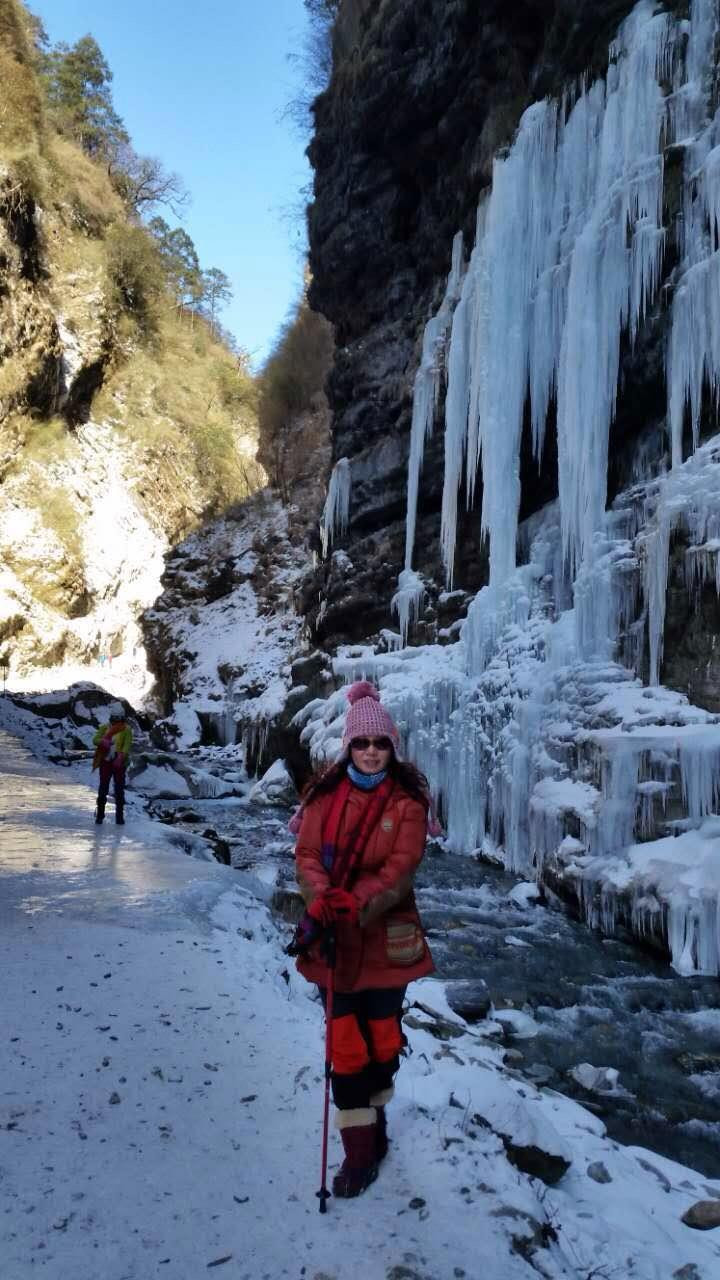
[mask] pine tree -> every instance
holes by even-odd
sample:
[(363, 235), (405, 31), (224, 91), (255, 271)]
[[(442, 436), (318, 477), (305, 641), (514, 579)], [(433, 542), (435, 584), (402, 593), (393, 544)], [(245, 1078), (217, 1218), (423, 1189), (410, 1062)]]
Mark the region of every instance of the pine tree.
[(155, 239), (163, 259), (167, 275), (168, 283), (174, 294), (177, 307), (183, 311), (187, 310), (194, 311), (198, 309), (203, 297), (203, 280), (196, 248), (190, 236), (180, 227), (171, 229), (163, 218), (156, 216), (148, 223), (148, 228)]
[(217, 268), (211, 268), (202, 272), (203, 303), (209, 316), (212, 334), (217, 336), (217, 313), (222, 306), (231, 300), (233, 293), (229, 278), (223, 271)]
[(118, 147), (130, 141), (122, 121), (114, 108), (111, 91), (112, 73), (95, 39), (90, 35), (85, 35), (73, 47), (61, 42), (43, 57), (43, 73), (47, 88), (48, 101), (55, 113), (60, 127), (78, 141), (87, 154), (93, 157), (112, 156)]

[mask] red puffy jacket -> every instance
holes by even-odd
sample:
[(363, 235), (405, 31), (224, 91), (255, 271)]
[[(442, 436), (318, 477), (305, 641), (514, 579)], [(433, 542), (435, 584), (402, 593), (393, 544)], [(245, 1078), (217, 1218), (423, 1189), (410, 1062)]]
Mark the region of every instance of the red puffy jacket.
[[(414, 874), (424, 855), (428, 819), (424, 807), (396, 783), (379, 821), (369, 839), (350, 887), (360, 906), (358, 925), (338, 921), (335, 989), (341, 992), (402, 986), (413, 979), (428, 975), (434, 968), (412, 891)], [(296, 846), (296, 868), (299, 887), (307, 906), (331, 884), (321, 861), (322, 828), (332, 804), (332, 792), (318, 797), (305, 808)], [(341, 820), (337, 844), (341, 849), (346, 832), (356, 829), (367, 802), (367, 794), (352, 787)], [(310, 982), (326, 984), (328, 970), (317, 945), (297, 960), (297, 968)]]

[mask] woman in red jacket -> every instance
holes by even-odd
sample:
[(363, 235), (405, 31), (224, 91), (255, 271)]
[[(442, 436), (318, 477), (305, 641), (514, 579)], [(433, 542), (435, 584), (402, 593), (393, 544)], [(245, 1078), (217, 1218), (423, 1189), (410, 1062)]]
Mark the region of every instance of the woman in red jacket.
[(360, 682), (348, 688), (349, 707), (340, 760), (306, 786), (296, 849), (297, 877), (307, 910), (296, 934), (297, 967), (304, 977), (319, 986), (324, 1004), (329, 967), (321, 945), (325, 929), (334, 929), (336, 944), (332, 1022), (332, 1088), (345, 1159), (333, 1183), (334, 1196), (358, 1196), (375, 1178), (388, 1147), (385, 1114), (404, 1041), (401, 1025), (402, 1004), (408, 981), (432, 973), (433, 965), (413, 896), (413, 876), (424, 854), (429, 803), (426, 779), (413, 766), (397, 759), (398, 731), (372, 683)]

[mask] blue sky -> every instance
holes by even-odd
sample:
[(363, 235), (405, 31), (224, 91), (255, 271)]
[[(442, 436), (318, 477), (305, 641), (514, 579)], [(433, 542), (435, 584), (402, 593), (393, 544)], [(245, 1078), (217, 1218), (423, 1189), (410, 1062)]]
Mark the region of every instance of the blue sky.
[(302, 283), (301, 224), (288, 221), (288, 210), (298, 206), (300, 190), (311, 178), (304, 152), (305, 144), (289, 121), (280, 118), (286, 103), (298, 89), (299, 73), (286, 56), (297, 50), (305, 24), (302, 0), (204, 0), (200, 5), (179, 0), (30, 0), (29, 7), (42, 18), (52, 42), (73, 42), (88, 32), (96, 38), (113, 72), (113, 99), (138, 152), (159, 156), (167, 168), (179, 172), (193, 197), (182, 222), (195, 242), (202, 267), (218, 266), (230, 277), (235, 295), (222, 320), (258, 363), (266, 353)]

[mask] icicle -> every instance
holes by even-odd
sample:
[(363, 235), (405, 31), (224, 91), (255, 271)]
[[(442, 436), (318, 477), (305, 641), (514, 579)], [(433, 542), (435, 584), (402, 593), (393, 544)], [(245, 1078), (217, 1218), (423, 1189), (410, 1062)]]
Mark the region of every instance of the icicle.
[(688, 734), (681, 740), (679, 752), (682, 789), (683, 798), (691, 821), (696, 822), (717, 811), (720, 800), (720, 732), (714, 726), (708, 730), (700, 729), (694, 734)]
[(398, 589), (391, 602), (391, 612), (398, 615), (400, 629), (401, 645), (406, 645), (410, 624), (418, 619), (426, 592), (425, 584), (420, 576), (411, 569), (405, 569), (400, 573), (398, 581)]
[(351, 472), (350, 463), (347, 458), (341, 458), (336, 463), (331, 474), (326, 499), (321, 518), (320, 529), (323, 559), (327, 556), (329, 548), (338, 532), (343, 533), (347, 527), (349, 516), (351, 488)]
[[(462, 473), (468, 423), (470, 367), (470, 346), (474, 321), (478, 272), (477, 259), (482, 250), (476, 247), (464, 279), (460, 299), (454, 313), (447, 364), (448, 384), (445, 409), (445, 467), (441, 523), (441, 544), (448, 586), (452, 587), (457, 523), (457, 505)], [(480, 205), (476, 241), (482, 245), (485, 203)]]
[(492, 191), (479, 213), (476, 242), (451, 333), (446, 422), (446, 472), (443, 499), (442, 544), (447, 573), (451, 580), (457, 519), (456, 505), (465, 451), (469, 502), (481, 461), (483, 484), (482, 529), (490, 539), (490, 585), (502, 585), (514, 570), (519, 494), (519, 451), (526, 396), (529, 392), (534, 448), (540, 457), (551, 396), (557, 392), (561, 508), (566, 555), (579, 565), (600, 522), (605, 506), (608, 432), (615, 408), (621, 334), (626, 327), (633, 337), (657, 286), (663, 246), (662, 207), (664, 96), (658, 79), (667, 73), (672, 24), (667, 15), (654, 15), (652, 4), (643, 0), (620, 29), (607, 79), (582, 93), (566, 118), (565, 104), (541, 102), (526, 110), (510, 153), (494, 163)]
[(453, 240), (451, 270), (448, 277), (445, 295), (438, 311), (427, 324), (424, 332), (420, 365), (415, 376), (408, 470), (405, 570), (411, 570), (414, 547), (419, 481), (426, 441), (432, 433), (445, 366), (445, 352), (453, 311), (460, 295), (463, 276), (463, 232), (458, 232)]
[(672, 137), (685, 145), (684, 168), (683, 215), (680, 225), (683, 254), (673, 301), (671, 330), (668, 353), (668, 417), (671, 431), (673, 467), (682, 463), (683, 429), (686, 411), (689, 407), (693, 446), (697, 447), (704, 381), (708, 381), (717, 406), (720, 395), (720, 260), (718, 256), (718, 228), (720, 220), (720, 125), (717, 114), (710, 120), (714, 50), (719, 25), (718, 0), (693, 0), (686, 60), (686, 80), (677, 86), (671, 104)]
[[(658, 80), (666, 61), (671, 21), (664, 15), (652, 15), (652, 7), (641, 3), (623, 25), (614, 49), (618, 61), (609, 67), (605, 103), (594, 97), (598, 161), (588, 213), (573, 249), (558, 379), (558, 463), (564, 546), (571, 565), (579, 565), (590, 548), (593, 535), (600, 528), (606, 500), (608, 435), (615, 411), (621, 335), (627, 325), (633, 336), (657, 281), (662, 247), (662, 136), (665, 100)], [(570, 167), (586, 163), (574, 144), (568, 158)]]

